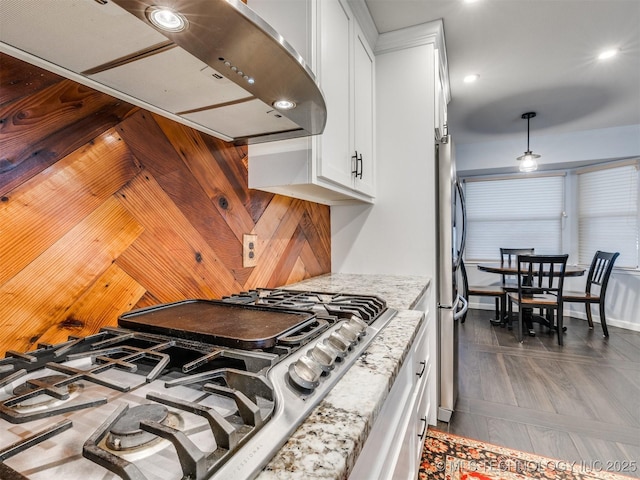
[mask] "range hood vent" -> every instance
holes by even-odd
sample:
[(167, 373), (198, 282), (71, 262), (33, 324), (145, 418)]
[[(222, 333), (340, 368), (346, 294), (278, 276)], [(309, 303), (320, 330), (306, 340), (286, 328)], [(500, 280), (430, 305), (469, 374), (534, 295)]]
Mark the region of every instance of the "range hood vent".
[[(302, 58), (277, 32), (240, 0), (1, 0), (0, 5), (0, 51), (220, 138), (238, 143), (254, 143), (321, 134), (327, 119), (325, 102), (314, 76)], [(183, 31), (165, 31), (150, 22), (150, 12), (165, 5), (186, 20)], [(273, 106), (282, 99), (292, 102), (295, 108), (287, 110)]]

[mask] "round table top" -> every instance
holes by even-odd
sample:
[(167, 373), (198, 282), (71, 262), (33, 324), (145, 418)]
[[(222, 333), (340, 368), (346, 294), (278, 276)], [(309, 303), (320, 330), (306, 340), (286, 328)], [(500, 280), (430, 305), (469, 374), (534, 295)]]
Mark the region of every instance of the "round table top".
[[(509, 275), (516, 275), (518, 271), (518, 267), (517, 262), (510, 264), (503, 264), (499, 262), (494, 263), (482, 263), (477, 266), (479, 270), (493, 273)], [(585, 268), (577, 265), (566, 265), (565, 272), (565, 277), (571, 277), (582, 276), (585, 272)]]

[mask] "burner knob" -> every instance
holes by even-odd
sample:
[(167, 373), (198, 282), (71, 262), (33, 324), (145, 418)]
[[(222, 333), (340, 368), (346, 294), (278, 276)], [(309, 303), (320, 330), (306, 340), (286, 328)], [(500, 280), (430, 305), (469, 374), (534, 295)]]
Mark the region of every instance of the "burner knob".
[(354, 328), (354, 327), (347, 323), (344, 323), (337, 331), (337, 333), (349, 341), (351, 345), (355, 344), (359, 337), (360, 332)]
[(289, 366), (289, 374), (294, 383), (303, 388), (309, 390), (311, 390), (318, 386), (320, 377), (323, 371), (319, 363), (307, 356), (303, 356)]
[(363, 335), (366, 330), (368, 325), (362, 319), (357, 316), (353, 315), (350, 319), (348, 323), (350, 325), (354, 328), (358, 330)]
[(337, 331), (331, 333), (329, 337), (325, 340), (328, 345), (333, 348), (338, 352), (338, 356), (341, 358), (345, 356), (348, 350), (352, 343)]
[(309, 357), (316, 361), (320, 366), (325, 373), (332, 369), (338, 353), (334, 348), (330, 346), (325, 343), (317, 343), (312, 350), (309, 351)]

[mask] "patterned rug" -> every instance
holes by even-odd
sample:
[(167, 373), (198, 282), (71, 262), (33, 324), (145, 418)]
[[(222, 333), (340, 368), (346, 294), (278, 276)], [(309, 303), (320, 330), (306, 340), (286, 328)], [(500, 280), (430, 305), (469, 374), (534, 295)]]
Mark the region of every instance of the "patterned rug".
[(632, 478), (605, 470), (623, 471), (638, 467), (637, 463), (630, 461), (625, 465), (621, 462), (612, 462), (612, 465), (607, 465), (602, 462), (568, 462), (539, 456), (435, 430), (429, 428), (423, 450), (418, 480), (434, 479), (451, 480), (528, 480), (532, 479), (555, 480), (625, 480)]

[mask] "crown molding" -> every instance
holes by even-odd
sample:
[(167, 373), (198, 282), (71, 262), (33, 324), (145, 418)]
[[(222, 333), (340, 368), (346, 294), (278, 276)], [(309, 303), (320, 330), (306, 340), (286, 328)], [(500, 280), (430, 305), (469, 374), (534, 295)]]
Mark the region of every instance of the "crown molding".
[(438, 50), (439, 71), (447, 103), (450, 99), (449, 77), (448, 68), (448, 62), (446, 50), (444, 30), (444, 24), (442, 18), (434, 21), (421, 24), (414, 26), (380, 34), (373, 48), (375, 55), (379, 55), (409, 48), (427, 45), (431, 45)]
[(368, 8), (364, 0), (347, 0), (347, 2), (358, 23), (370, 46), (375, 46), (378, 40), (379, 33)]

